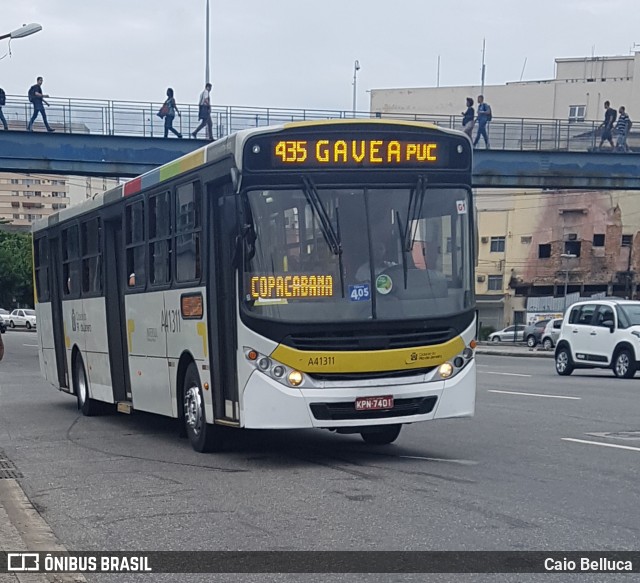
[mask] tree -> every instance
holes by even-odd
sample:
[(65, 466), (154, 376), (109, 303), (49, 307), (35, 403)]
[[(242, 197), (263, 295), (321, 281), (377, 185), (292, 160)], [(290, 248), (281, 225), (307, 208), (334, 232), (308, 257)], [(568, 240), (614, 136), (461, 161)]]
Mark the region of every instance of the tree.
[(32, 234), (20, 233), (12, 233), (0, 231), (0, 307), (8, 309), (14, 307), (16, 303), (23, 305), (33, 305), (33, 274), (32, 251)]

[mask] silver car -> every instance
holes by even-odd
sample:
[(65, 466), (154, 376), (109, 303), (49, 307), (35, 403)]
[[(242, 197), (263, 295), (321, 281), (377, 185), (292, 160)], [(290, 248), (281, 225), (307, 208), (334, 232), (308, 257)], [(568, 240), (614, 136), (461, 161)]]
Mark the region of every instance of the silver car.
[(546, 326), (542, 335), (541, 341), (542, 345), (545, 350), (550, 350), (555, 347), (561, 332), (563, 318), (557, 318), (549, 321)]
[(515, 341), (524, 341), (524, 324), (518, 324), (517, 326), (515, 325), (509, 326), (501, 330), (491, 333), (488, 337), (489, 341), (493, 342), (497, 342), (506, 341), (514, 342), (514, 335), (515, 337)]

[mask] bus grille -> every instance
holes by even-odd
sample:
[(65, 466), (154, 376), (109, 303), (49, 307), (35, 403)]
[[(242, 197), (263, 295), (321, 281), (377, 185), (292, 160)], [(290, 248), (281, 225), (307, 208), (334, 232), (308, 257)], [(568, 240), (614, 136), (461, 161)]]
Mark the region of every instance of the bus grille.
[(338, 421), (342, 420), (377, 419), (425, 414), (430, 412), (434, 409), (437, 399), (436, 395), (435, 396), (421, 397), (395, 400), (393, 409), (385, 410), (361, 411), (356, 411), (354, 402), (322, 403), (311, 403), (310, 406), (313, 416), (318, 420), (327, 420)]
[(318, 381), (341, 381), (381, 379), (388, 379), (408, 377), (413, 377), (427, 374), (437, 367), (430, 367), (428, 368), (395, 370), (389, 371), (367, 372), (345, 373), (305, 373), (311, 378)]
[(290, 335), (283, 339), (283, 344), (299, 350), (316, 351), (349, 351), (395, 349), (425, 346), (443, 343), (454, 338), (457, 334), (456, 330), (449, 328), (438, 328), (440, 329), (390, 331), (386, 333), (369, 333), (361, 331), (346, 332), (342, 333), (326, 332), (316, 334)]

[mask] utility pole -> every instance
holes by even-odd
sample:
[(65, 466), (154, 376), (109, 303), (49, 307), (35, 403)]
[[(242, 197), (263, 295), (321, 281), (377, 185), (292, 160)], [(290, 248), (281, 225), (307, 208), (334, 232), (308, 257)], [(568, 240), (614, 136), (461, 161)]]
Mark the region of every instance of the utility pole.
[(357, 101), (357, 73), (360, 69), (360, 65), (358, 60), (356, 59), (354, 63), (353, 87), (353, 94), (352, 115), (354, 119), (356, 117)]
[(481, 89), (480, 94), (484, 96), (485, 76), (486, 67), (485, 64), (485, 43), (486, 39), (484, 38), (483, 37), (482, 59), (481, 80)]

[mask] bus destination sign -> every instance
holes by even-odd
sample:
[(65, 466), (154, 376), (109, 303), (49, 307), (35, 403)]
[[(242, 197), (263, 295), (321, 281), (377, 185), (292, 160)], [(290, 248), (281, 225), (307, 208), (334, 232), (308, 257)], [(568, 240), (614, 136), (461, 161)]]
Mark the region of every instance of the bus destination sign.
[(274, 135), (257, 136), (248, 142), (245, 157), (246, 167), (250, 170), (273, 170), (370, 169), (448, 169), (467, 170), (470, 166), (470, 146), (457, 136), (420, 132), (356, 132), (352, 130), (343, 132), (285, 133)]

